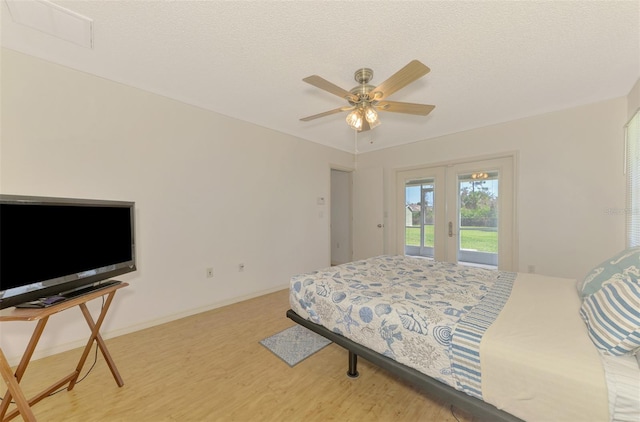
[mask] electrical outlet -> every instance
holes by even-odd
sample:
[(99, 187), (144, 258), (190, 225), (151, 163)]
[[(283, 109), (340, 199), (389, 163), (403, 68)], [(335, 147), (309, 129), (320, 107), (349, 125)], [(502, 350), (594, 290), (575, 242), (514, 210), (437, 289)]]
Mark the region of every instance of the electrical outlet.
[(245, 267), (245, 264), (244, 263), (240, 263), (238, 266), (238, 270), (239, 272), (243, 272)]
[(209, 278), (213, 278), (213, 268), (210, 267), (206, 269), (206, 277)]

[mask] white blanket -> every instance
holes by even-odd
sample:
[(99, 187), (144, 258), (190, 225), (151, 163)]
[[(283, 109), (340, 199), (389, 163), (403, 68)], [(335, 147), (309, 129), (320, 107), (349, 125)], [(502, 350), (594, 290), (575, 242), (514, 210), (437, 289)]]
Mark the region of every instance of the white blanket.
[(484, 400), (526, 421), (580, 422), (609, 420), (607, 389), (604, 372), (599, 354), (589, 339), (585, 325), (579, 315), (580, 301), (576, 293), (575, 280), (520, 273), (515, 281), (511, 296), (498, 318), (488, 330), (482, 340), (480, 348), (482, 376), (482, 391)]

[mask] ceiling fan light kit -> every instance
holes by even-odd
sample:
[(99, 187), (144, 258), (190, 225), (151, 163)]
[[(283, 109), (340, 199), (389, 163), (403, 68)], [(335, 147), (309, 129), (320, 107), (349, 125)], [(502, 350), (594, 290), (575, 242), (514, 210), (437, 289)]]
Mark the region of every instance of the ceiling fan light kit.
[(370, 126), (371, 129), (381, 124), (381, 123), (378, 118), (378, 114), (372, 106), (367, 106), (364, 111), (365, 117)]
[(365, 120), (368, 124), (370, 129), (374, 128), (381, 124), (380, 120), (378, 118), (378, 114), (372, 106), (368, 105), (364, 106), (360, 105), (354, 110), (350, 112), (347, 116), (346, 121), (349, 126), (358, 131), (362, 131)]
[(347, 124), (352, 128), (356, 130), (361, 130), (362, 128), (363, 119), (360, 110), (354, 110), (347, 115), (346, 120)]
[(384, 100), (389, 96), (428, 73), (430, 69), (417, 60), (413, 60), (377, 87), (369, 84), (374, 72), (368, 68), (358, 69), (353, 75), (358, 85), (349, 91), (343, 89), (317, 75), (313, 75), (303, 79), (303, 81), (335, 95), (339, 96), (348, 101), (350, 105), (300, 119), (303, 121), (307, 121), (344, 111), (350, 111), (346, 118), (347, 124), (356, 131), (365, 131), (378, 127), (381, 123), (377, 111), (385, 111), (426, 116), (436, 107), (432, 105), (417, 104)]

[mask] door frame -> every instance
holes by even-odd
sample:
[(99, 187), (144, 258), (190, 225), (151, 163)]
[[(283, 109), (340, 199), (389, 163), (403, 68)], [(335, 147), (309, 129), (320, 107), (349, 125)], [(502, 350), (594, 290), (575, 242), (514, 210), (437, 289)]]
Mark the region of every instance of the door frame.
[[(446, 179), (446, 169), (453, 167), (459, 167), (472, 166), (476, 163), (504, 159), (510, 159), (511, 177), (504, 184), (505, 192), (511, 195), (510, 221), (505, 221), (502, 230), (507, 231), (508, 241), (512, 246), (507, 249), (499, 241), (499, 270), (518, 271), (518, 258), (517, 205), (517, 182), (518, 178), (517, 165), (518, 152), (509, 152), (501, 154), (472, 157), (444, 162), (431, 163), (404, 169), (395, 169), (395, 175), (396, 201), (395, 205), (396, 215), (396, 252), (404, 256), (405, 234), (404, 226), (405, 218), (404, 208), (405, 204), (405, 182), (412, 179), (426, 177), (434, 177), (435, 183), (448, 184), (447, 189), (450, 189), (449, 185), (457, 183)], [(448, 261), (449, 248), (441, 247), (447, 235), (447, 224), (441, 224), (434, 227), (434, 260), (439, 261)], [(445, 203), (440, 197), (435, 206), (436, 215), (443, 215), (449, 221), (451, 210), (447, 210)], [(503, 181), (500, 188), (503, 191)], [(505, 203), (499, 206), (504, 207)]]

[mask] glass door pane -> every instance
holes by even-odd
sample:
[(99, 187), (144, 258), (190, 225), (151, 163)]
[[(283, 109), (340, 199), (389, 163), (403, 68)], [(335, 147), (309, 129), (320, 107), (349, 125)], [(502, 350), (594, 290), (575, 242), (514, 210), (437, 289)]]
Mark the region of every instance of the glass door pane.
[(406, 182), (405, 189), (405, 254), (413, 256), (434, 257), (434, 219), (435, 215), (434, 200), (434, 179), (423, 179), (425, 180), (410, 181)]
[(499, 182), (498, 171), (476, 171), (478, 172), (458, 174), (458, 226), (455, 230), (459, 233), (458, 242), (457, 261), (463, 264), (480, 265), (494, 268), (498, 266), (498, 214)]

